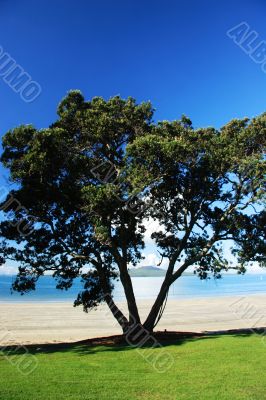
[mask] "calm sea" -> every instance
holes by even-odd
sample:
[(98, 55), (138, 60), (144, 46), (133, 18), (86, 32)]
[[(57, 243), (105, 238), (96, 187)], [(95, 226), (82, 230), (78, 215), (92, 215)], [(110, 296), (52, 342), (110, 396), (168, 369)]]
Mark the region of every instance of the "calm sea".
[[(206, 281), (202, 281), (195, 276), (185, 276), (176, 281), (170, 289), (169, 298), (189, 298), (215, 296), (244, 295), (253, 294), (262, 294), (266, 293), (266, 274), (247, 274), (243, 276), (226, 274), (222, 279), (218, 280), (211, 279)], [(33, 301), (44, 302), (73, 301), (78, 293), (82, 288), (80, 282), (76, 281), (71, 289), (67, 291), (63, 291), (55, 289), (55, 280), (50, 276), (42, 277), (38, 282), (36, 291), (30, 293), (22, 296), (17, 293), (10, 294), (10, 287), (14, 277), (10, 276), (0, 276), (0, 302), (29, 302)], [(145, 277), (134, 277), (132, 279), (137, 299), (153, 299), (157, 294), (163, 279), (162, 277), (155, 277), (151, 278)], [(118, 281), (115, 286), (114, 296), (116, 300), (123, 300), (124, 296), (121, 284)]]

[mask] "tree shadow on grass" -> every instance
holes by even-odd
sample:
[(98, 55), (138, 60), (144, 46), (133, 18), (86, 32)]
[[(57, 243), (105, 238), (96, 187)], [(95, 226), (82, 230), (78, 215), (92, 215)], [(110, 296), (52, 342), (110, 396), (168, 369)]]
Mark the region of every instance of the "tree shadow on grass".
[(228, 335), (239, 338), (245, 338), (255, 334), (260, 335), (264, 340), (266, 345), (266, 330), (265, 326), (260, 328), (252, 328), (205, 332), (201, 333), (189, 332), (180, 332), (172, 331), (154, 332), (153, 336), (137, 343), (133, 344), (123, 335), (118, 335), (84, 340), (72, 343), (37, 344), (31, 345), (26, 344), (5, 346), (0, 346), (0, 352), (4, 355), (19, 355), (27, 353), (32, 355), (43, 354), (50, 354), (60, 352), (74, 352), (80, 355), (85, 355), (94, 354), (102, 352), (112, 352), (129, 351), (137, 348), (146, 349), (160, 348), (170, 346), (179, 346), (185, 343), (220, 338)]

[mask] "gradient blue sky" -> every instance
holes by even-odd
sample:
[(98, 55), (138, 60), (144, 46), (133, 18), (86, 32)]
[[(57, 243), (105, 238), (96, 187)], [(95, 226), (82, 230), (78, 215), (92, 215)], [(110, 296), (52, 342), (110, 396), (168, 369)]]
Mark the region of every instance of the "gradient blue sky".
[[(0, 44), (42, 87), (41, 95), (32, 103), (26, 103), (0, 79), (1, 134), (21, 123), (32, 123), (40, 128), (45, 127), (54, 120), (57, 104), (69, 89), (80, 89), (87, 98), (98, 95), (107, 98), (116, 94), (135, 97), (138, 101), (151, 100), (156, 110), (155, 119), (177, 119), (184, 113), (190, 117), (195, 127), (213, 125), (219, 127), (234, 117), (254, 116), (266, 110), (266, 73), (226, 35), (226, 31), (244, 20), (257, 32), (261, 40), (266, 40), (266, 2), (262, 0), (184, 1), (106, 0), (93, 1), (77, 0), (36, 1), (0, 0)], [(0, 181), (4, 170), (0, 167)]]

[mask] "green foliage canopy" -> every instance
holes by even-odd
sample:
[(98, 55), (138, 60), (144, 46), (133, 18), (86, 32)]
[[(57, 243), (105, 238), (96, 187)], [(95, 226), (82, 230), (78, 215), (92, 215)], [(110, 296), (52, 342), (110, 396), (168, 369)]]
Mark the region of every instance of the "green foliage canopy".
[[(86, 102), (79, 91), (71, 91), (58, 106), (58, 118), (49, 128), (38, 130), (30, 125), (20, 126), (6, 133), (3, 139), (2, 163), (9, 169), (14, 186), (2, 204), (5, 218), (0, 225), (2, 240), (1, 253), (2, 261), (15, 260), (19, 265), (19, 272), (13, 288), (23, 293), (33, 289), (39, 277), (50, 271), (57, 280), (57, 288), (68, 289), (75, 278), (81, 277), (85, 289), (78, 294), (75, 305), (83, 304), (85, 311), (105, 300), (124, 330), (130, 324), (140, 320), (128, 267), (137, 265), (142, 257), (147, 220), (158, 220), (161, 230), (152, 232), (152, 236), (162, 257), (168, 260), (167, 272), (158, 296), (143, 326), (152, 331), (162, 313), (170, 285), (190, 266), (194, 266), (196, 273), (204, 280), (210, 272), (219, 278), (222, 271), (232, 268), (241, 273), (245, 271), (246, 265), (253, 261), (265, 266), (265, 158), (266, 114), (253, 119), (233, 120), (219, 130), (212, 128), (194, 129), (190, 120), (184, 116), (178, 121), (153, 123), (153, 109), (150, 103), (137, 104), (132, 97), (124, 100), (116, 96), (107, 101), (99, 97)], [(121, 279), (128, 305), (129, 317), (125, 316), (116, 306), (112, 297), (113, 282), (115, 278)], [(238, 262), (230, 263), (223, 248), (224, 241), (232, 241), (232, 251)]]

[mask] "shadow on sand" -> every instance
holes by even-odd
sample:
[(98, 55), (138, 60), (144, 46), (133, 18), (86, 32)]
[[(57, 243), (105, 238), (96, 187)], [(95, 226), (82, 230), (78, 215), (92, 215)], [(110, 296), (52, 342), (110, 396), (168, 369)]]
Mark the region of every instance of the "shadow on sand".
[[(139, 346), (134, 346), (129, 343), (124, 335), (116, 335), (114, 336), (110, 336), (84, 340), (76, 342), (66, 343), (62, 343), (25, 345), (21, 344), (20, 345), (0, 346), (0, 351), (4, 353), (20, 355), (19, 354), (25, 353), (25, 347), (29, 354), (39, 354), (44, 353), (46, 354), (60, 352), (67, 352), (72, 351), (76, 352), (80, 355), (86, 355), (101, 352), (111, 351), (115, 352), (122, 351), (129, 351), (137, 347), (146, 348), (150, 348), (154, 347), (154, 340), (149, 340)], [(160, 347), (166, 347), (170, 345), (174, 345), (178, 346), (189, 341), (196, 341), (208, 339), (214, 339), (228, 335), (238, 337), (238, 338), (245, 337), (255, 334), (266, 337), (266, 330), (265, 326), (260, 328), (254, 328), (238, 329), (218, 331), (208, 331), (199, 333), (195, 332), (160, 331), (154, 332), (153, 334), (153, 338)]]

